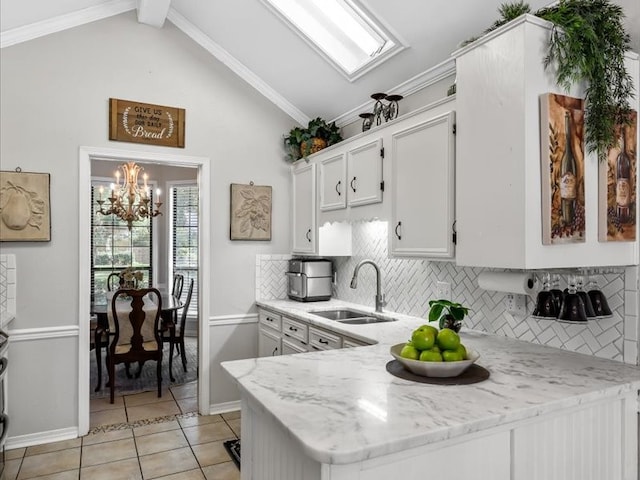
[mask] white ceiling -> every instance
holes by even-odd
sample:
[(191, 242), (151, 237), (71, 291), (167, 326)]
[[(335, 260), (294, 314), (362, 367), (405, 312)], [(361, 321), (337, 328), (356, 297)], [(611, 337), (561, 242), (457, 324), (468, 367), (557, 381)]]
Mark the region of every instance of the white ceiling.
[[(453, 65), (450, 55), (461, 41), (480, 33), (496, 19), (498, 6), (506, 0), (404, 0), (397, 2), (386, 0), (360, 0), (360, 4), (387, 26), (408, 48), (351, 83), (295, 33), (288, 29), (261, 0), (136, 0), (83, 0), (1, 0), (0, 5), (0, 26), (2, 47), (138, 8), (138, 18), (145, 23), (160, 25), (166, 17), (302, 124), (317, 116), (343, 123), (370, 109), (370, 94), (376, 92), (407, 94), (427, 81), (452, 72)], [(640, 53), (640, 0), (613, 0), (624, 8), (626, 16), (626, 27), (632, 38), (632, 50)], [(529, 0), (533, 11), (547, 4), (548, 0)]]

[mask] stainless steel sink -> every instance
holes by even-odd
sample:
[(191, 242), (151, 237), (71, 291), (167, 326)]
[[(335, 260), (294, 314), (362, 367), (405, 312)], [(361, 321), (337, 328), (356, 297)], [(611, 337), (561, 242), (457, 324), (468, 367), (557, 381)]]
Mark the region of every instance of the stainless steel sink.
[(389, 318), (385, 318), (371, 315), (365, 312), (361, 312), (350, 309), (335, 309), (333, 310), (310, 311), (309, 313), (320, 316), (324, 318), (347, 324), (366, 324), (390, 322), (396, 320)]

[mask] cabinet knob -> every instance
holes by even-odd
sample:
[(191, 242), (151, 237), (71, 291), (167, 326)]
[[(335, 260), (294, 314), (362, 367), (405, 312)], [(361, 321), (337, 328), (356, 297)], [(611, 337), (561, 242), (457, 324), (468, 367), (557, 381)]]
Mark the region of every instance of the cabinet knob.
[(354, 176), (350, 183), (351, 189), (352, 187), (353, 192), (356, 192), (356, 188), (354, 184), (355, 184), (356, 180), (356, 177)]
[(401, 234), (399, 233), (399, 229), (401, 226), (401, 222), (399, 221), (396, 226), (395, 229), (395, 233), (399, 241), (400, 239), (401, 241)]

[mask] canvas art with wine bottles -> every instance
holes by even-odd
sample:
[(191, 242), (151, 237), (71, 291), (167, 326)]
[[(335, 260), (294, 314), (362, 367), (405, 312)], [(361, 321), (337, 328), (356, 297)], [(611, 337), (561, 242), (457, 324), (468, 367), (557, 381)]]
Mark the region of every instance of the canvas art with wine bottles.
[(542, 231), (542, 244), (547, 245), (585, 242), (585, 213), (584, 148), (583, 136), (584, 128), (584, 100), (560, 94), (547, 93), (540, 96), (541, 149)]
[(632, 110), (627, 123), (616, 126), (616, 131), (618, 140), (616, 145), (609, 150), (605, 161), (601, 162), (599, 169), (599, 215), (598, 236), (600, 242), (615, 242), (635, 241), (636, 237), (637, 161), (637, 112)]

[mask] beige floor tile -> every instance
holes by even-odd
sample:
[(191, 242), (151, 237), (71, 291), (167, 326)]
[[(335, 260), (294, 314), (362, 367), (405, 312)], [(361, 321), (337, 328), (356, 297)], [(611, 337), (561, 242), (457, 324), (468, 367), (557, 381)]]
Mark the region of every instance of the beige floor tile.
[(167, 388), (163, 388), (161, 397), (157, 397), (157, 390), (149, 391), (132, 395), (128, 395), (124, 396), (124, 402), (126, 407), (130, 407), (149, 404), (163, 402), (165, 402), (169, 400), (173, 400), (173, 397)]
[(137, 455), (134, 439), (128, 439), (120, 440), (83, 447), (82, 456), (82, 467), (91, 466), (136, 457)]
[(189, 446), (189, 445), (181, 429), (177, 429), (138, 437), (136, 437), (136, 444), (139, 456), (147, 455), (164, 451), (176, 449)]
[(205, 467), (202, 469), (204, 474), (205, 474), (206, 480), (240, 480), (240, 472), (233, 462), (227, 462), (221, 464)]
[(192, 449), (201, 467), (202, 467), (230, 461), (230, 457), (223, 444), (223, 440), (214, 442), (205, 443), (193, 446)]
[(80, 465), (80, 447), (48, 453), (24, 457), (20, 471), (17, 478), (20, 480), (33, 478), (39, 476), (48, 475), (73, 469), (78, 469)]
[(90, 412), (94, 412), (122, 408), (124, 407), (124, 398), (121, 396), (116, 396), (112, 405), (109, 397), (101, 398), (90, 398)]
[(124, 408), (119, 408), (119, 409), (94, 412), (90, 414), (90, 428), (102, 425), (110, 425), (119, 423), (123, 423), (127, 422), (127, 418), (126, 413)]
[(5, 460), (9, 460), (21, 458), (23, 457), (26, 451), (26, 448), (16, 448), (18, 449), (6, 450), (5, 453)]
[(214, 423), (184, 428), (182, 428), (191, 446), (210, 442), (236, 438), (231, 429), (223, 422), (219, 422), (218, 423)]
[(212, 415), (200, 415), (192, 417), (178, 419), (179, 423), (183, 428), (188, 427), (199, 425), (203, 425), (212, 423), (223, 422), (222, 416), (216, 414)]
[(177, 403), (180, 408), (182, 413), (198, 412), (198, 403), (196, 397), (188, 397), (190, 398), (176, 399)]
[(199, 467), (198, 469), (191, 470), (170, 475), (162, 477), (160, 480), (206, 480), (204, 475)]
[(133, 433), (132, 429), (128, 428), (123, 429), (105, 432), (100, 432), (88, 435), (82, 438), (83, 441), (82, 445), (85, 446), (95, 445), (96, 444), (121, 440), (133, 437)]
[(158, 403), (152, 403), (144, 405), (129, 407), (127, 407), (127, 416), (129, 422), (135, 421), (143, 419), (147, 419), (171, 415), (175, 415), (181, 413), (179, 408), (175, 401), (172, 399), (169, 401), (165, 401)]
[(240, 418), (241, 417), (241, 413), (240, 409), (235, 411), (227, 412), (221, 414), (224, 419), (228, 421), (231, 420), (235, 420)]
[(241, 420), (239, 419), (235, 419), (233, 420), (228, 420), (227, 423), (229, 426), (233, 431), (238, 438), (241, 438)]
[(155, 423), (134, 428), (133, 431), (136, 438), (145, 435), (149, 435), (155, 433), (164, 432), (164, 431), (180, 429), (180, 425), (179, 425), (177, 420), (173, 420), (165, 422)]
[(57, 451), (64, 450), (81, 446), (82, 442), (81, 438), (67, 440), (49, 443), (32, 446), (27, 448), (25, 456), (29, 456)]
[(2, 480), (16, 480), (22, 462), (22, 458), (18, 459), (6, 460)]
[(139, 457), (144, 479), (146, 480), (160, 477), (176, 473), (197, 469), (199, 466), (190, 448), (186, 447), (180, 449), (143, 456)]
[(81, 480), (142, 480), (142, 476), (139, 463), (137, 458), (129, 459), (81, 468)]
[(78, 468), (73, 470), (47, 475), (42, 476), (38, 476), (36, 480), (79, 480), (80, 476), (80, 472)]
[(197, 381), (184, 384), (170, 387), (171, 392), (175, 399), (182, 399), (192, 397), (197, 397)]

